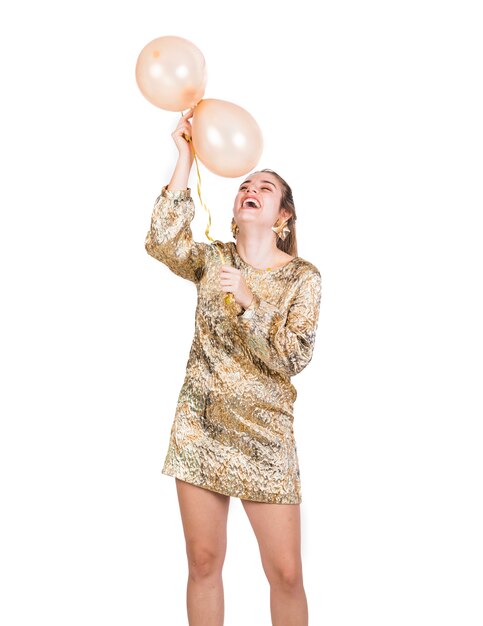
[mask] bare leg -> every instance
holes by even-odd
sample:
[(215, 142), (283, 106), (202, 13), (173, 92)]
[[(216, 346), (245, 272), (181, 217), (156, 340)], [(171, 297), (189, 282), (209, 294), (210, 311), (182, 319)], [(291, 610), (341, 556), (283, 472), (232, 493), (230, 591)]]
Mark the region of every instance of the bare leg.
[(257, 539), (261, 555), (262, 565), (270, 585), (270, 605), (272, 622), (272, 626), (308, 626), (308, 608), (303, 582), (301, 551), (300, 504), (274, 504), (245, 500), (241, 500)]
[(176, 485), (186, 544), (189, 570), (187, 589), (187, 605), (188, 621), (190, 626), (223, 626), (224, 618), (224, 600), (222, 576), (222, 569), (226, 553), (227, 533), (226, 531), (230, 497), (191, 484), (176, 478)]

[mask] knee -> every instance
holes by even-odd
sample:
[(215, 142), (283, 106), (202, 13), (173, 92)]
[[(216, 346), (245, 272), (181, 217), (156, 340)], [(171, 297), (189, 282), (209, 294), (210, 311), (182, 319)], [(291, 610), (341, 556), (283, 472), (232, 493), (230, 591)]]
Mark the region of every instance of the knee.
[(222, 569), (224, 557), (222, 553), (209, 547), (201, 545), (192, 546), (187, 547), (188, 564), (189, 568), (189, 575), (192, 580), (201, 580), (219, 575)]
[(284, 563), (272, 567), (268, 576), (270, 586), (288, 592), (296, 591), (302, 587), (303, 587), (303, 582), (302, 569), (300, 563)]

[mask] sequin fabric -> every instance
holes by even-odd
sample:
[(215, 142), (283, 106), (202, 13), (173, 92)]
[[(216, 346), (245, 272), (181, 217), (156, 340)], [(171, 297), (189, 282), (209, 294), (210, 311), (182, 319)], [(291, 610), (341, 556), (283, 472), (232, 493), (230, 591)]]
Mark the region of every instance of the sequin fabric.
[[(197, 289), (194, 336), (171, 430), (168, 448), (161, 473), (225, 495), (266, 503), (299, 504), (302, 498), (299, 464), (293, 426), (296, 390), (290, 379), (303, 370), (312, 359), (318, 323), (321, 294), (321, 275), (316, 266), (300, 257), (295, 257), (283, 266), (262, 271), (246, 263), (239, 255), (234, 242), (201, 243), (193, 240), (190, 224), (194, 217), (195, 209), (190, 189), (168, 190), (166, 185), (156, 199), (145, 243), (147, 253), (164, 264), (177, 275), (194, 283)], [(220, 269), (223, 262), (217, 247), (223, 252), (225, 262), (241, 270), (246, 282), (256, 298), (254, 309), (245, 310), (235, 302), (228, 303), (220, 282)]]

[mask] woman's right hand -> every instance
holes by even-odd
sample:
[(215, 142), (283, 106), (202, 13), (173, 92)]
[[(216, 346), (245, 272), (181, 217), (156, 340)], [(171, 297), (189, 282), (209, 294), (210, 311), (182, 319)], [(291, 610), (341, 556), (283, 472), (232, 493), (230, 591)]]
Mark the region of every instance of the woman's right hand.
[(192, 164), (194, 158), (190, 142), (182, 135), (185, 135), (191, 138), (192, 132), (192, 127), (189, 120), (193, 115), (193, 107), (191, 107), (186, 115), (182, 115), (176, 128), (171, 135), (178, 149), (180, 158), (186, 158)]

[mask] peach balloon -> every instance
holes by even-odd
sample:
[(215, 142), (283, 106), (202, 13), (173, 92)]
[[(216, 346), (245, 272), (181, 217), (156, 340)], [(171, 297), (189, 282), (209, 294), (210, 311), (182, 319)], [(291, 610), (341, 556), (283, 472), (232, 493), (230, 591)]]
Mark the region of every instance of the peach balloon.
[(193, 146), (198, 157), (209, 170), (216, 174), (227, 177), (237, 177), (245, 175), (257, 165), (263, 149), (263, 140), (261, 131), (255, 119), (243, 108), (233, 103), (217, 99), (206, 99), (200, 101), (194, 110), (192, 120), (192, 136)]
[(197, 104), (204, 95), (207, 78), (206, 66), (204, 56), (196, 46), (186, 39), (176, 36), (164, 36), (153, 40), (144, 47), (138, 57), (135, 70), (138, 87), (149, 102), (162, 109), (181, 112)]

